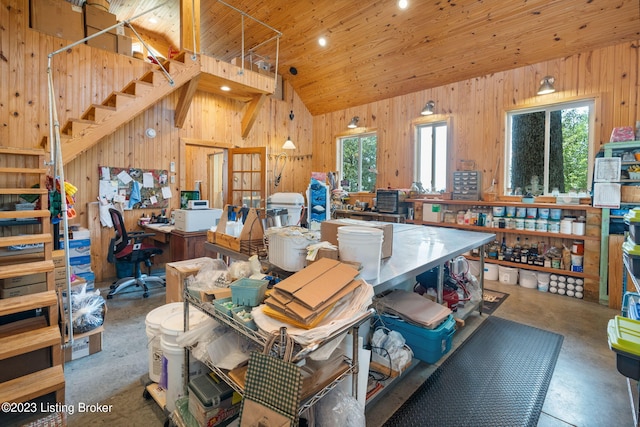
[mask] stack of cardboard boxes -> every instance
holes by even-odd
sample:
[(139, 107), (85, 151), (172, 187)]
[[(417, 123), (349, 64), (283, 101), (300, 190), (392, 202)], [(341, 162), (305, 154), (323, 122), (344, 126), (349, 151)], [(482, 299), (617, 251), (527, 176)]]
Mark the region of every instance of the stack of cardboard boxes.
[(44, 292), (47, 290), (46, 273), (37, 273), (33, 274), (30, 274), (18, 277), (0, 279), (0, 298), (5, 299), (20, 296), (28, 295), (40, 292)]
[[(31, 28), (47, 34), (72, 41), (76, 41), (92, 35), (117, 24), (116, 14), (108, 13), (108, 2), (89, 1), (81, 7), (75, 6), (64, 0), (31, 0), (30, 7), (30, 16)], [(121, 26), (87, 40), (86, 44), (93, 47), (131, 56), (132, 52), (132, 38), (125, 35), (125, 29)]]
[[(89, 229), (82, 228), (74, 231), (68, 242), (69, 249), (69, 261), (70, 269), (72, 274), (86, 280), (87, 291), (94, 289), (95, 281), (95, 275), (91, 266), (91, 243)], [(56, 282), (60, 277), (63, 281), (67, 278), (63, 273), (56, 270)], [(61, 248), (65, 249), (65, 242), (61, 239)]]
[[(132, 54), (132, 39), (124, 34), (124, 27), (117, 27), (86, 41), (87, 45), (98, 48), (131, 56)], [(85, 36), (90, 36), (117, 24), (117, 20), (116, 15), (110, 13), (102, 6), (90, 2), (83, 5), (84, 13)]]

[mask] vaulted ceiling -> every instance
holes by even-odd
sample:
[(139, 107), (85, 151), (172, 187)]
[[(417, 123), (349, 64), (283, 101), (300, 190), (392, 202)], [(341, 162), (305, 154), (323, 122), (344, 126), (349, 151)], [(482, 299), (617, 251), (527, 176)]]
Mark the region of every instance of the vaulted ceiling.
[[(408, 0), (409, 7), (402, 11), (395, 0), (229, 0), (225, 3), (217, 0), (196, 0), (200, 5), (200, 51), (230, 63), (245, 52), (253, 63), (261, 61), (280, 74), (291, 83), (311, 113), (317, 115), (471, 78), (558, 58), (625, 41), (640, 40), (640, 0)], [(132, 22), (133, 26), (163, 37), (174, 46), (180, 46), (180, 0), (169, 0), (156, 9)], [(125, 21), (160, 4), (163, 0), (110, 0), (110, 11)], [(320, 47), (318, 37), (325, 37), (328, 45)]]

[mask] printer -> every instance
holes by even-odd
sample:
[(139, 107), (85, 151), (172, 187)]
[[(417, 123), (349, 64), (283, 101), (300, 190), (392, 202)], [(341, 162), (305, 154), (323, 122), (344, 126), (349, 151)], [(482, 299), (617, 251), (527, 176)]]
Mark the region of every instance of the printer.
[(174, 213), (174, 224), (176, 230), (186, 232), (192, 232), (208, 230), (212, 227), (217, 226), (222, 214), (222, 209), (177, 209), (173, 211)]

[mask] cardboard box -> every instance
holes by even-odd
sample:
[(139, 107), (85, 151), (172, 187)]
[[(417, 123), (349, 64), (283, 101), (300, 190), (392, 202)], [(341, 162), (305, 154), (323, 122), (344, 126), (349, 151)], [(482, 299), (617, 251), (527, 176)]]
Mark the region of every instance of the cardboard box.
[(57, 282), (61, 280), (65, 280), (67, 276), (66, 275), (66, 267), (60, 267), (54, 269), (54, 273), (55, 281)]
[[(117, 24), (117, 19), (115, 14), (110, 13), (102, 8), (89, 5), (85, 5), (83, 8), (84, 12), (84, 18), (85, 26), (100, 30), (108, 28)], [(110, 30), (110, 34), (116, 35), (117, 33), (115, 29)]]
[(4, 289), (0, 289), (0, 298), (10, 298), (20, 296), (29, 295), (41, 292), (45, 292), (47, 289), (47, 282), (42, 282), (38, 283)]
[(10, 278), (0, 279), (0, 286), (5, 289), (17, 287), (24, 286), (37, 283), (46, 282), (46, 273), (37, 273), (33, 274), (28, 274), (23, 276)]
[(84, 15), (81, 7), (75, 6), (68, 2), (63, 0), (30, 0), (30, 22), (31, 28), (49, 35), (73, 41), (79, 40), (83, 38), (85, 33), (84, 26)]
[(440, 204), (423, 204), (422, 211), (422, 220), (426, 222), (442, 222), (442, 214), (443, 216), (442, 207)]
[[(105, 33), (100, 35), (86, 41), (86, 44), (93, 47), (113, 52), (117, 52), (117, 35), (109, 33)], [(90, 27), (86, 27), (86, 37), (97, 33), (102, 30), (96, 28)]]
[(118, 34), (117, 37), (117, 53), (123, 54), (128, 56), (132, 56), (132, 39), (129, 37), (124, 35)]
[(183, 301), (183, 285), (186, 278), (192, 275), (196, 275), (202, 266), (212, 261), (212, 258), (206, 257), (202, 257), (194, 259), (168, 263), (165, 265), (166, 281), (166, 303), (178, 302)]
[(54, 267), (57, 268), (64, 267), (66, 262), (65, 257), (65, 252), (63, 249), (60, 249), (52, 251), (52, 258), (54, 263)]
[(65, 348), (64, 352), (65, 362), (67, 362), (91, 355), (101, 351), (102, 349), (102, 334), (105, 327), (101, 326), (85, 334), (74, 336), (74, 343), (72, 346)]
[(383, 234), (382, 253), (381, 258), (387, 258), (392, 255), (393, 239), (393, 225), (394, 224), (376, 221), (368, 221), (349, 219), (336, 219), (334, 220), (321, 221), (321, 241), (327, 241), (337, 246), (338, 244), (337, 236), (339, 226), (350, 225), (373, 227), (379, 228), (383, 230)]
[[(73, 258), (85, 256), (90, 256), (91, 244), (90, 239), (74, 239), (68, 241), (69, 251), (69, 257)], [(63, 250), (65, 247), (65, 243), (62, 239), (60, 242), (60, 246)]]

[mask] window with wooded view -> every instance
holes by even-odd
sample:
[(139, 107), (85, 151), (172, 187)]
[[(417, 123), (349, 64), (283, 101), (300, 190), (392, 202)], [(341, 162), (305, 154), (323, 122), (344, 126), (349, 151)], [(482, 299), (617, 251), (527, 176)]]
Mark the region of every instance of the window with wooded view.
[(342, 187), (347, 191), (352, 192), (365, 191), (370, 192), (375, 190), (377, 173), (376, 171), (377, 151), (377, 134), (373, 133), (369, 133), (340, 138), (339, 141), (339, 167), (341, 174)]
[(535, 195), (550, 194), (554, 192), (567, 193), (574, 190), (578, 192), (588, 190), (590, 185), (589, 172), (590, 144), (593, 125), (593, 99), (566, 104), (559, 104), (531, 109), (511, 111), (507, 115), (507, 129), (505, 194), (528, 193)]

